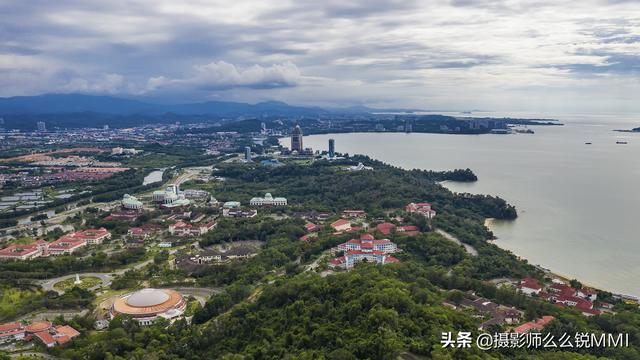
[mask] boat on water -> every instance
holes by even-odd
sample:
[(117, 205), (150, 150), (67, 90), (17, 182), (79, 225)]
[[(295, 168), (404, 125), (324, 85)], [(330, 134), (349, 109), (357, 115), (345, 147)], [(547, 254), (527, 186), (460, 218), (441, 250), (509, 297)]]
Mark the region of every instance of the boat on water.
[(590, 145), (593, 143), (589, 142), (585, 142), (586, 145)]
[(627, 142), (625, 141), (616, 141), (616, 144), (627, 144)]

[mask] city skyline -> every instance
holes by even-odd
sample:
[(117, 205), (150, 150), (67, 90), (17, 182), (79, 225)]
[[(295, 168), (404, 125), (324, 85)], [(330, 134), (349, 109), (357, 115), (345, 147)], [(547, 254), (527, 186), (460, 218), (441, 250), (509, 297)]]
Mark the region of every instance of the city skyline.
[(222, 100), (249, 102), (278, 100), (293, 104), (333, 107), (360, 105), (383, 108), (396, 107), (444, 110), (466, 110), (521, 111), (547, 113), (591, 112), (637, 113), (640, 109), (636, 94), (640, 93), (639, 75), (640, 9), (632, 0), (592, 0), (563, 6), (551, 1), (438, 1), (427, 4), (410, 1), (304, 2), (224, 3), (192, 1), (181, 3), (138, 1), (108, 3), (64, 1), (42, 2), (37, 6), (5, 1), (0, 3), (3, 38), (0, 42), (0, 97), (51, 93), (80, 93), (181, 101)]

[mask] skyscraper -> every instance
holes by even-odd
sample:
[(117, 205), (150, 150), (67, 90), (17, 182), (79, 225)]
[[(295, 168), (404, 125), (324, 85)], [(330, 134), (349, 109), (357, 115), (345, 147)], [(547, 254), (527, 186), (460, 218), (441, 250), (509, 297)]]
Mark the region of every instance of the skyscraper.
[(303, 151), (303, 134), (301, 129), (299, 125), (296, 125), (293, 130), (291, 136), (291, 151), (295, 151), (299, 152), (299, 153)]
[(329, 139), (329, 157), (331, 158), (335, 157), (335, 140), (333, 139)]
[(246, 161), (251, 161), (251, 149), (248, 145), (246, 148), (245, 146), (245, 150), (244, 159)]
[(46, 132), (46, 126), (45, 122), (39, 121), (37, 123), (37, 128), (38, 132)]

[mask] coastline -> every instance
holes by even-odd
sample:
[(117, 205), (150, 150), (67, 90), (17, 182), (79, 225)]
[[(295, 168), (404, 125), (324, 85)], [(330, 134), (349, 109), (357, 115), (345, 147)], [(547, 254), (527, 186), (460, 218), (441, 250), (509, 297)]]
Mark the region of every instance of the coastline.
[[(638, 301), (638, 297), (633, 295), (620, 293), (612, 291), (607, 289), (603, 289), (600, 287), (584, 281), (575, 277), (560, 273), (551, 269), (546, 268), (539, 264), (530, 264), (544, 273), (547, 276), (551, 278), (556, 278), (568, 284), (570, 280), (574, 279), (578, 281), (585, 286), (596, 290), (608, 292), (615, 296), (619, 296), (623, 298), (632, 298)], [(492, 240), (488, 241), (506, 251), (510, 252), (520, 260), (527, 260), (528, 263), (530, 260), (508, 249), (505, 249), (495, 242), (497, 239), (497, 237)], [(491, 230), (491, 223), (497, 219), (491, 218), (486, 218), (483, 225)]]

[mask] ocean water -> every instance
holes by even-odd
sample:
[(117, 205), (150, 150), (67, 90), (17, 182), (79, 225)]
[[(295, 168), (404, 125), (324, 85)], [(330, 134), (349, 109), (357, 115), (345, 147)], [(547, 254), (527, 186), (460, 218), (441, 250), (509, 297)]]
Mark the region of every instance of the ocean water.
[[(536, 134), (490, 135), (443, 135), (437, 134), (369, 133), (337, 134), (306, 136), (303, 144), (316, 150), (328, 150), (328, 138), (335, 139), (337, 152), (353, 154), (365, 154), (391, 164), (409, 169), (414, 168), (439, 170), (470, 168), (478, 175), (479, 181), (472, 183), (444, 183), (452, 191), (498, 195), (517, 207), (520, 217), (513, 221), (495, 221), (489, 225), (497, 237), (496, 244), (544, 267), (594, 286), (616, 292), (640, 296), (640, 133), (620, 133), (611, 130), (640, 126), (640, 119), (607, 116), (591, 117), (577, 115), (563, 120), (566, 126), (543, 126), (531, 127)], [(628, 141), (627, 145), (618, 145), (615, 141)], [(284, 139), (282, 143), (288, 147), (289, 141)]]

